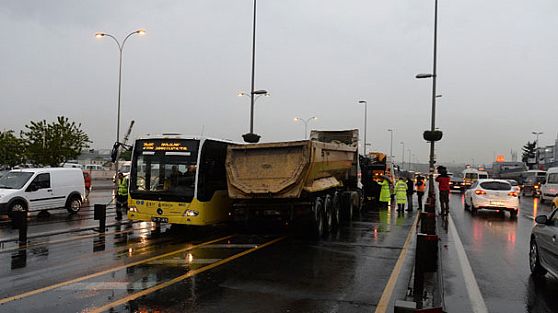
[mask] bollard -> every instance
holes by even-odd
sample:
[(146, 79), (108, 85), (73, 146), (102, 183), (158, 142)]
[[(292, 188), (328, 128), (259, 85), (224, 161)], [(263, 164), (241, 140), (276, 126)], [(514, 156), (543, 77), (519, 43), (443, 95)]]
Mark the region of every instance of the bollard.
[(23, 210), (21, 211), (13, 211), (12, 214), (13, 223), (15, 224), (19, 231), (19, 245), (25, 245), (27, 242), (27, 211)]
[(414, 279), (413, 291), (414, 301), (419, 304), (419, 308), (422, 308), (422, 299), (424, 291), (424, 274), (434, 272), (437, 270), (438, 248), (438, 236), (419, 233), (417, 236)]
[(102, 204), (95, 204), (94, 207), (94, 220), (99, 220), (99, 232), (103, 233), (105, 232), (106, 224), (106, 205)]
[(425, 212), (421, 212), (420, 215), (420, 233), (431, 235), (435, 235), (436, 233), (436, 217), (435, 213)]

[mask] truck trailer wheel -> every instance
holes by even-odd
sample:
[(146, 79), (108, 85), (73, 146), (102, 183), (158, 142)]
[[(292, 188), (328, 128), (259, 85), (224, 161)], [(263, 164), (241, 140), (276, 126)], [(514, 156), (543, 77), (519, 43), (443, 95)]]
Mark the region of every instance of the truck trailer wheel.
[(328, 194), (328, 195), (325, 196), (324, 201), (324, 214), (325, 212), (324, 218), (325, 216), (324, 223), (325, 221), (324, 230), (325, 231), (324, 235), (332, 231), (333, 227), (333, 212), (334, 210), (333, 205), (333, 201), (332, 196)]
[(342, 194), (341, 209), (341, 217), (343, 221), (351, 221), (353, 217), (353, 209), (352, 193), (350, 192), (346, 192)]
[(341, 193), (337, 192), (335, 192), (333, 198), (333, 226), (334, 230), (340, 223), (341, 200)]
[(321, 239), (323, 237), (324, 233), (324, 210), (323, 201), (321, 197), (317, 197), (314, 202), (313, 208), (313, 212), (312, 233), (312, 237), (317, 240)]

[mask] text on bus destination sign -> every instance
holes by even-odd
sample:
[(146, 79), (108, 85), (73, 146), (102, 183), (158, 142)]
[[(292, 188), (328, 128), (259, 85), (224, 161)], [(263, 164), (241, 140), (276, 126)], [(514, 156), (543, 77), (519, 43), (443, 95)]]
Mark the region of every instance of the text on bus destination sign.
[(179, 142), (166, 142), (158, 143), (148, 142), (144, 142), (143, 145), (143, 150), (162, 151), (188, 151), (188, 147), (183, 145)]

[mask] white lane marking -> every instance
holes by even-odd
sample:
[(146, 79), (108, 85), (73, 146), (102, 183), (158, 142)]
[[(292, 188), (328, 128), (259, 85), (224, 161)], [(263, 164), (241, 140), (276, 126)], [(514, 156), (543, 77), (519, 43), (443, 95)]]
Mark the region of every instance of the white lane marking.
[(472, 306), (473, 312), (478, 313), (489, 313), (485, 303), (476, 280), (470, 264), (464, 249), (464, 247), (458, 234), (454, 223), (450, 213), (450, 215), (448, 215), (449, 225), (456, 247), (459, 262), (461, 266), (463, 271), (464, 279), (466, 285), (469, 298)]
[(535, 218), (536, 217), (532, 217), (534, 216), (527, 214), (525, 214), (523, 215), (529, 219), (534, 220)]
[(199, 248), (199, 249), (203, 249), (222, 248), (228, 249), (239, 248), (243, 248), (250, 249), (254, 248), (258, 246), (257, 244), (211, 244), (200, 247)]

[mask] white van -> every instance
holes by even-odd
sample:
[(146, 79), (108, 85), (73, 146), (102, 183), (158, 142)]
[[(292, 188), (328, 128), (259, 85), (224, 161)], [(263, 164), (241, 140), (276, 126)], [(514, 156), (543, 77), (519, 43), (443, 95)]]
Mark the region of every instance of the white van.
[(476, 169), (470, 168), (466, 168), (462, 173), (464, 187), (467, 189), (475, 182), (479, 179), (487, 179), (489, 174), (485, 171), (481, 171)]
[(78, 168), (34, 168), (28, 169), (12, 170), (0, 178), (0, 214), (9, 214), (14, 211), (39, 211), (53, 209), (65, 208), (71, 213), (78, 213), (84, 198), (85, 192), (83, 172)]
[(547, 200), (552, 201), (554, 197), (558, 196), (558, 167), (552, 167), (547, 170), (546, 174), (546, 178), (544, 184), (542, 184), (540, 188), (541, 188), (540, 201), (543, 202)]

